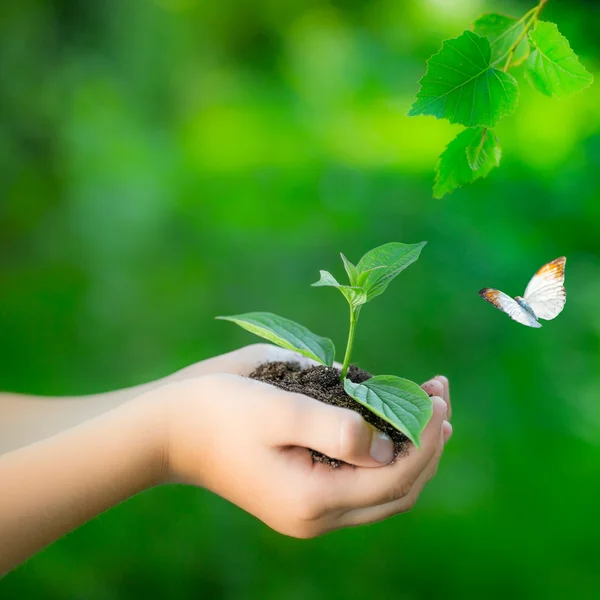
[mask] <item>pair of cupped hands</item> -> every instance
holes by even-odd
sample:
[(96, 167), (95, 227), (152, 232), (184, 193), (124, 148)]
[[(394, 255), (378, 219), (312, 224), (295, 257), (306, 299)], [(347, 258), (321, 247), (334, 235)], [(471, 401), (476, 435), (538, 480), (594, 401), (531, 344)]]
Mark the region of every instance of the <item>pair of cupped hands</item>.
[[(259, 364), (269, 361), (296, 361), (307, 367), (314, 363), (293, 352), (266, 344), (255, 344), (238, 350), (200, 362), (170, 376), (149, 394), (164, 399), (166, 438), (161, 481), (190, 484), (207, 488), (239, 506), (279, 532), (299, 538), (310, 538), (338, 528), (376, 522), (411, 509), (425, 485), (435, 474), (445, 444), (452, 434), (449, 383), (444, 376), (436, 376), (421, 386), (433, 399), (433, 415), (422, 436), (420, 450), (411, 445), (408, 452), (393, 462), (393, 442), (370, 425), (356, 412), (326, 404), (300, 394), (287, 392), (247, 377)], [(337, 469), (312, 461), (310, 448), (350, 464)]]

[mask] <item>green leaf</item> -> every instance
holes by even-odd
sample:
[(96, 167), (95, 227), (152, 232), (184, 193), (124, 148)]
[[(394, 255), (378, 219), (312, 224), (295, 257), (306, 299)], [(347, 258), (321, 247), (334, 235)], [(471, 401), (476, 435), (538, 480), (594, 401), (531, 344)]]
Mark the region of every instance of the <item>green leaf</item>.
[(367, 302), (367, 297), (366, 292), (362, 287), (341, 285), (332, 274), (327, 271), (321, 270), (320, 273), (320, 280), (311, 285), (315, 287), (321, 287), (328, 286), (337, 288), (344, 296), (351, 305), (355, 307), (363, 304)]
[(358, 272), (355, 265), (348, 260), (344, 255), (345, 254), (340, 253), (341, 258), (348, 276), (351, 286), (356, 286), (357, 284)]
[(357, 285), (361, 286), (362, 287), (371, 273), (376, 270), (387, 268), (387, 267), (383, 265), (379, 265), (379, 266), (374, 267), (360, 272), (357, 278)]
[(359, 275), (370, 270), (363, 284), (369, 301), (383, 293), (391, 281), (402, 271), (419, 258), (422, 249), (428, 242), (423, 242), (415, 244), (405, 244), (393, 242), (378, 247), (366, 253), (357, 264)]
[[(522, 35), (525, 28), (525, 21), (515, 19), (511, 17), (499, 14), (491, 13), (482, 16), (474, 23), (473, 28), (475, 33), (488, 39), (491, 49), (491, 65), (497, 65), (502, 68), (507, 59), (511, 46), (517, 42), (518, 38)], [(511, 61), (511, 65), (516, 66), (525, 60), (529, 53), (529, 44), (524, 36), (516, 48)]]
[(467, 129), (458, 134), (448, 145), (440, 157), (436, 169), (436, 178), (434, 188), (434, 197), (439, 198), (461, 186), (472, 182), (479, 178), (487, 176), (494, 167), (499, 166), (501, 155), (501, 149), (497, 139), (493, 132), (481, 127)]
[(466, 151), (467, 160), (471, 169), (476, 172), (476, 177), (486, 176), (492, 168), (499, 166), (501, 158), (501, 149), (499, 145), (498, 140), (492, 131), (480, 128), (476, 128), (476, 133), (470, 145), (467, 146)]
[(529, 35), (532, 47), (532, 51), (526, 63), (525, 75), (534, 88), (548, 96), (562, 99), (582, 90), (593, 82), (593, 76), (584, 68), (571, 48), (568, 41), (559, 31), (555, 23), (539, 21)]
[(480, 126), (493, 127), (499, 119), (513, 112), (516, 107), (518, 99), (518, 88), (516, 80), (510, 75), (492, 67), (492, 54), (489, 41), (473, 32), (465, 31), (459, 37), (445, 41), (440, 51), (428, 60), (426, 73), (420, 81), (421, 88), (409, 112), (409, 116), (428, 115), (447, 119), (452, 123), (460, 123), (468, 127)]
[(409, 438), (420, 449), (420, 437), (433, 412), (433, 404), (430, 397), (423, 390), (420, 386), (413, 382), (399, 377), (387, 375), (373, 377), (361, 383), (354, 383), (348, 379), (344, 379), (344, 388), (347, 394), (393, 426)]
[(218, 319), (230, 321), (249, 331), (282, 347), (297, 352), (326, 366), (333, 366), (335, 352), (334, 344), (330, 339), (318, 336), (301, 325), (290, 320), (268, 312), (251, 312), (239, 315), (215, 317)]

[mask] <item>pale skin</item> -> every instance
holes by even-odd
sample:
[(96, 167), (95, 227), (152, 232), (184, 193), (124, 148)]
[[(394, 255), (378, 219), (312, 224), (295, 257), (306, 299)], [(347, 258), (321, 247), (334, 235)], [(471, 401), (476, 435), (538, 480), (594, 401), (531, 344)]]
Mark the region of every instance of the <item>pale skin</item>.
[[(84, 522), (139, 492), (161, 484), (179, 483), (207, 488), (249, 512), (280, 533), (299, 538), (311, 538), (338, 528), (375, 522), (411, 509), (428, 480), (434, 475), (445, 443), (451, 435), (449, 386), (446, 377), (438, 376), (422, 385), (433, 397), (434, 413), (422, 437), (421, 450), (411, 447), (407, 454), (391, 464), (394, 447), (356, 413), (242, 377), (266, 360), (300, 360), (304, 365), (311, 363), (294, 353), (265, 344), (258, 344), (198, 363), (156, 382), (115, 392), (76, 398), (37, 398), (13, 394), (0, 394), (0, 535), (0, 575)], [(337, 469), (312, 461), (310, 448), (357, 466)]]

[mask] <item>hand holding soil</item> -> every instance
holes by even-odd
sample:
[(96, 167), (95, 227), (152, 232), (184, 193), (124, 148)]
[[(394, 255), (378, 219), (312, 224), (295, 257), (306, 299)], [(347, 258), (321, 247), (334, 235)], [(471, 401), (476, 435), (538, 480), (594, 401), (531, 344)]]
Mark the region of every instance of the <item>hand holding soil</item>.
[[(354, 411), (332, 405), (246, 377), (260, 365), (295, 364), (309, 374), (315, 363), (291, 351), (264, 344), (257, 344), (197, 363), (158, 381), (127, 389), (82, 397), (46, 398), (0, 393), (0, 412), (12, 417), (0, 421), (0, 439), (10, 439), (0, 458), (0, 478), (8, 492), (0, 500), (0, 575), (64, 534), (111, 507), (145, 489), (168, 483), (185, 483), (208, 488), (246, 510), (279, 532), (296, 537), (312, 537), (337, 528), (377, 521), (411, 508), (424, 485), (434, 473), (444, 445), (450, 435), (448, 382), (443, 377), (434, 378), (422, 387), (433, 397), (433, 415), (423, 433), (421, 450), (412, 444), (404, 457), (390, 466), (381, 466), (394, 458), (394, 445)], [(315, 451), (344, 463), (337, 469), (312, 459)]]
[[(410, 444), (403, 458), (391, 465), (382, 467), (394, 458), (394, 445), (385, 439), (356, 412), (317, 401), (304, 395), (285, 391), (261, 382), (229, 374), (213, 374), (167, 385), (152, 392), (163, 398), (167, 425), (165, 482), (185, 483), (208, 488), (249, 512), (277, 531), (295, 537), (308, 538), (342, 527), (374, 522), (408, 510), (413, 506), (425, 484), (435, 473), (444, 445), (450, 436), (448, 381), (441, 376), (424, 384), (424, 389), (433, 396), (433, 415), (423, 434), (421, 450)], [(312, 450), (346, 463), (337, 469), (313, 460)]]

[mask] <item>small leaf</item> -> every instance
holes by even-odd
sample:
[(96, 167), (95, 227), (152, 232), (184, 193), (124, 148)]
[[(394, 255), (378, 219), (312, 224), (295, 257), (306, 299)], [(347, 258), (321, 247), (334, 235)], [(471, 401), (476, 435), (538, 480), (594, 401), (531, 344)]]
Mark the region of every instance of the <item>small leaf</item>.
[(492, 169), (499, 165), (501, 157), (501, 149), (493, 132), (484, 128), (479, 127), (467, 129), (458, 134), (448, 145), (440, 157), (436, 169), (436, 178), (434, 188), (434, 197), (439, 198), (461, 186), (474, 181), (479, 178), (487, 176)]
[(347, 394), (393, 426), (409, 438), (420, 449), (420, 437), (433, 412), (433, 405), (431, 399), (420, 386), (413, 382), (399, 377), (387, 375), (373, 377), (361, 383), (354, 383), (348, 379), (344, 379), (344, 388)]
[(356, 286), (357, 284), (358, 272), (355, 265), (348, 260), (344, 255), (345, 254), (340, 253), (341, 258), (348, 276), (349, 280), (351, 286)]
[(388, 268), (384, 265), (380, 265), (360, 272), (357, 279), (357, 285), (362, 286), (364, 285), (367, 279), (372, 272), (376, 270)]
[[(483, 170), (477, 176), (485, 176), (494, 166), (499, 166), (501, 158), (501, 150), (496, 137), (491, 130), (478, 131), (471, 144), (466, 149), (467, 160), (472, 171), (476, 171)], [(484, 170), (489, 166), (488, 171)]]
[(370, 271), (363, 284), (369, 301), (383, 293), (391, 281), (402, 271), (419, 258), (422, 249), (428, 242), (423, 242), (415, 244), (405, 244), (393, 242), (378, 247), (366, 253), (357, 264), (359, 275)]
[(332, 274), (327, 271), (321, 270), (320, 273), (320, 280), (310, 285), (317, 287), (321, 287), (328, 286), (337, 288), (344, 296), (351, 305), (355, 307), (363, 304), (367, 302), (367, 296), (364, 288), (355, 286), (348, 286), (340, 284), (339, 283)]
[(324, 286), (330, 286), (338, 288), (343, 287), (335, 278), (332, 274), (324, 270), (320, 270), (320, 280), (310, 285), (315, 287)]
[(230, 321), (249, 331), (282, 347), (299, 353), (326, 366), (332, 366), (335, 355), (334, 344), (330, 339), (318, 336), (301, 325), (290, 320), (268, 312), (252, 312), (238, 315), (216, 317), (217, 319)]
[(460, 123), (468, 127), (480, 126), (493, 127), (499, 119), (513, 112), (516, 107), (518, 99), (518, 87), (515, 79), (510, 75), (492, 67), (492, 53), (488, 39), (470, 31), (464, 31), (459, 37), (445, 41), (440, 51), (428, 60), (426, 73), (420, 81), (421, 88), (408, 114), (409, 116), (428, 115), (447, 119), (452, 123)]
[[(473, 27), (474, 32), (479, 35), (487, 38), (490, 43), (491, 51), (491, 61), (492, 65), (498, 65), (501, 69), (508, 57), (509, 52), (513, 44), (517, 42), (518, 38), (522, 35), (525, 28), (525, 21), (515, 19), (505, 15), (492, 13), (481, 16), (474, 24)], [(516, 48), (511, 61), (511, 66), (516, 66), (525, 60), (529, 53), (529, 44), (524, 37)]]
[(555, 23), (539, 21), (529, 35), (532, 46), (532, 51), (527, 61), (525, 75), (535, 89), (548, 96), (562, 99), (582, 90), (593, 82), (593, 76), (584, 68), (571, 48), (568, 41), (559, 31)]

